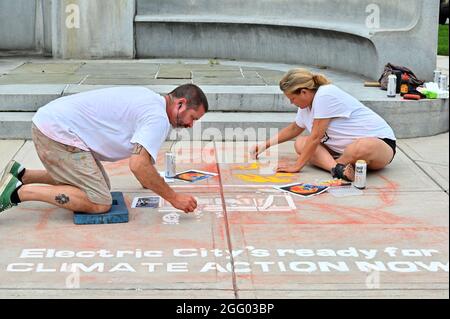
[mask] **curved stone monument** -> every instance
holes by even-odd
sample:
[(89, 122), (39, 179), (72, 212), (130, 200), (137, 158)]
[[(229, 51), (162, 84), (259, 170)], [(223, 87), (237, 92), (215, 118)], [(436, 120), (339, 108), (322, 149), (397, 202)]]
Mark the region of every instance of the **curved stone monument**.
[(136, 33), (136, 52), (138, 58), (155, 57), (173, 57), (220, 58), (277, 62), (298, 64), (321, 65), (364, 75), (377, 80), (387, 62), (411, 67), (421, 79), (431, 80), (436, 65), (437, 43), (438, 0), (425, 1), (413, 0), (407, 2), (384, 0), (309, 0), (305, 1), (287, 0), (229, 0), (225, 1), (203, 0), (137, 0)]

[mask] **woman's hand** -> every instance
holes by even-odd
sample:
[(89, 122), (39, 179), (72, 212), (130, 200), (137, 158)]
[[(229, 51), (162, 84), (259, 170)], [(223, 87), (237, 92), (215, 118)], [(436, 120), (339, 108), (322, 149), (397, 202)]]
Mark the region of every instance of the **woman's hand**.
[(287, 163), (285, 164), (280, 164), (277, 169), (277, 173), (299, 173), (301, 169), (301, 168), (297, 163), (293, 164)]
[(253, 158), (254, 160), (258, 159), (259, 155), (267, 149), (265, 145), (262, 144), (260, 145), (257, 144), (252, 147), (251, 148), (249, 152), (252, 160)]

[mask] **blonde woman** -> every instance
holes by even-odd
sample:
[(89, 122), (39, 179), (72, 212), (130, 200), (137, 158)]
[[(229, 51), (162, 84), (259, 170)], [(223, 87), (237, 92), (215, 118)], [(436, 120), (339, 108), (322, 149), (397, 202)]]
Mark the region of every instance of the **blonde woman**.
[[(340, 178), (350, 181), (354, 181), (354, 164), (359, 160), (365, 160), (370, 170), (380, 170), (392, 162), (396, 152), (396, 140), (393, 130), (383, 119), (352, 96), (335, 86), (325, 76), (318, 74), (314, 74), (304, 69), (292, 69), (280, 80), (280, 88), (293, 105), (299, 107), (295, 122), (282, 130), (274, 137), (260, 145), (256, 145), (251, 151), (254, 158), (258, 158), (261, 153), (272, 146), (283, 143), (297, 137), (295, 149), (299, 157), (295, 163), (283, 164), (278, 167), (277, 172), (295, 173), (301, 171), (304, 166), (309, 163), (330, 172), (334, 178)], [(310, 136), (300, 136), (305, 129), (309, 132)]]

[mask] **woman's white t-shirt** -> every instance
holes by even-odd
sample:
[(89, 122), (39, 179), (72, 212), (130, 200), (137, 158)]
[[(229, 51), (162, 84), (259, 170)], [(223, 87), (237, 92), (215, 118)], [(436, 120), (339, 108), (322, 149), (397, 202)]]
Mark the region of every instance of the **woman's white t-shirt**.
[(144, 87), (115, 87), (111, 88), (90, 91), (56, 99), (38, 110), (32, 121), (44, 135), (58, 142), (92, 152), (95, 158), (102, 161), (116, 161), (130, 157), (132, 152), (134, 143), (140, 143), (156, 161), (160, 147), (170, 131), (170, 123), (166, 111), (166, 101), (162, 96)]
[(321, 86), (316, 93), (311, 108), (299, 109), (295, 121), (298, 126), (312, 133), (313, 123), (315, 119), (332, 119), (322, 141), (326, 146), (337, 153), (342, 154), (347, 146), (352, 143), (357, 139), (367, 137), (374, 137), (382, 139), (389, 138), (387, 139), (396, 140), (393, 130), (386, 121), (355, 98), (349, 94), (332, 84)]

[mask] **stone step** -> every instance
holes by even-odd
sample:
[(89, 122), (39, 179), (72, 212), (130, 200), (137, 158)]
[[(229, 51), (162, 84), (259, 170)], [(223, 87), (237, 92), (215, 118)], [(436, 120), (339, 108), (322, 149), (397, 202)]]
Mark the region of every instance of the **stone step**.
[[(250, 140), (263, 139), (273, 135), (276, 131), (285, 127), (295, 120), (295, 113), (282, 112), (208, 112), (191, 130), (181, 130), (180, 135), (184, 138), (196, 140)], [(393, 128), (398, 138), (408, 138), (422, 136), (431, 136), (448, 131), (449, 120), (448, 111), (448, 100), (435, 100), (433, 104), (423, 101), (404, 105), (404, 107), (386, 106), (382, 115)], [(31, 120), (35, 112), (0, 112), (0, 139), (31, 139)], [(176, 135), (172, 132), (169, 139), (175, 139)]]
[[(271, 112), (294, 112), (295, 110), (276, 86), (201, 86), (207, 96), (210, 106), (210, 111), (248, 111)], [(109, 85), (25, 85), (0, 85), (0, 112), (7, 112), (22, 111), (31, 112), (36, 111), (42, 106), (59, 97), (113, 86)], [(154, 85), (146, 87), (160, 94), (167, 94), (177, 86), (173, 85)]]
[[(235, 113), (209, 112), (191, 129), (183, 129), (178, 132), (179, 136), (184, 139), (202, 140), (256, 140), (259, 134), (260, 139), (267, 138), (296, 119), (294, 113)], [(0, 139), (31, 139), (31, 122), (35, 112), (0, 112)], [(172, 130), (171, 134), (169, 134), (168, 140), (173, 140), (177, 138), (176, 131)]]
[[(277, 86), (236, 86), (206, 85), (201, 87), (207, 95), (211, 111), (228, 112), (296, 112), (297, 108), (292, 106), (282, 93)], [(0, 85), (0, 112), (35, 112), (42, 106), (59, 97), (113, 86), (109, 85), (66, 85), (62, 84), (48, 85), (33, 85), (24, 84), (20, 85)], [(394, 98), (387, 98), (385, 92), (378, 89), (364, 87), (360, 84), (350, 83), (339, 83), (338, 86), (354, 96), (364, 104), (379, 114), (384, 117), (385, 109), (421, 108), (422, 111), (439, 108), (444, 104), (448, 104), (448, 100), (433, 100), (407, 101), (398, 96)], [(160, 94), (166, 94), (175, 88), (175, 85), (151, 85), (146, 87)]]

